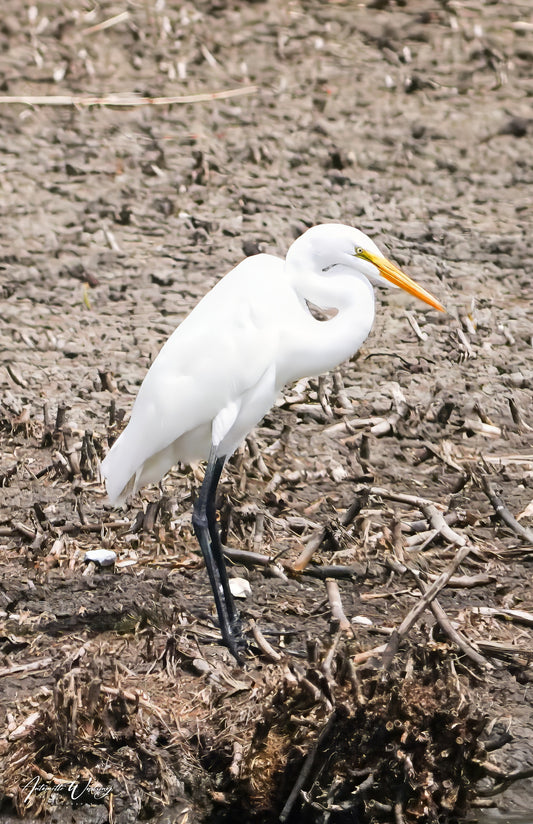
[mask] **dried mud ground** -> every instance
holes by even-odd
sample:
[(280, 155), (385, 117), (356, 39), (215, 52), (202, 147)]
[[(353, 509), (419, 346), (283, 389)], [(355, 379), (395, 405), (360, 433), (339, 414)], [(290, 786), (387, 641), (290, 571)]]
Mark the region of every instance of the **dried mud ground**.
[[(531, 231), (533, 47), (529, 2), (255, 2), (27, 4), (4, 0), (0, 22), (1, 189), (0, 254), (0, 773), (3, 821), (38, 818), (55, 822), (204, 821), (448, 821), (479, 805), (497, 805), (507, 815), (531, 810), (532, 779), (510, 780), (533, 767), (533, 727), (531, 710), (533, 453)], [(138, 386), (163, 341), (207, 289), (245, 255), (261, 250), (281, 254), (306, 226), (328, 220), (359, 225), (447, 305), (443, 316), (401, 294), (380, 294), (377, 323), (363, 350), (333, 376), (292, 386), (230, 463), (221, 486), (221, 524), (227, 546), (270, 557), (266, 565), (233, 561), (230, 574), (249, 581), (253, 593), (239, 603), (250, 639), (254, 622), (274, 647), (277, 661), (258, 647), (242, 669), (218, 643), (211, 597), (189, 519), (199, 471), (182, 468), (117, 512), (108, 508), (96, 465), (127, 419)], [(40, 105), (9, 98), (127, 93), (156, 97), (230, 90), (237, 94), (226, 99), (147, 106)], [(449, 572), (459, 550), (465, 557), (435, 600), (407, 627), (403, 621), (441, 572)], [(104, 571), (84, 562), (85, 551), (102, 548), (117, 552), (116, 567)], [(309, 542), (316, 550), (304, 572), (295, 572), (296, 561)], [(506, 526), (497, 513), (495, 495), (518, 520)], [(335, 616), (336, 584), (345, 616)], [(460, 650), (453, 627), (469, 645)]]

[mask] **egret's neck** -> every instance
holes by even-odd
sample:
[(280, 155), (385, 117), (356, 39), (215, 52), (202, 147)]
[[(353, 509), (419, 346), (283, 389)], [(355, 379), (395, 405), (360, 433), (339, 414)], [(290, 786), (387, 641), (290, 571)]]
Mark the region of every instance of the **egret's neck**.
[[(286, 263), (286, 271), (301, 306), (300, 323), (295, 325), (292, 336), (292, 361), (288, 381), (329, 371), (350, 357), (359, 349), (371, 330), (374, 318), (374, 294), (372, 286), (365, 276), (348, 267), (338, 265), (324, 272), (316, 270), (311, 261), (299, 260), (295, 266), (288, 257)], [(307, 301), (323, 309), (337, 309), (335, 316), (325, 321), (315, 320), (307, 305)]]

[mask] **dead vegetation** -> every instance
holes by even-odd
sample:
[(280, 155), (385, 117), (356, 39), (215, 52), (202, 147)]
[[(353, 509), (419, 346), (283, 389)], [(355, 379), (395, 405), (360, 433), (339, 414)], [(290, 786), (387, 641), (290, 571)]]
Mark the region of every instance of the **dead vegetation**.
[[(102, 436), (72, 432), (62, 411), (52, 425), (3, 417), (3, 435), (45, 453), (43, 475), (54, 488), (74, 491), (69, 518), (36, 501), (24, 523), (13, 516), (4, 520), (2, 535), (17, 547), (18, 566), (6, 567), (1, 584), (6, 631), (1, 645), (7, 664), (0, 673), (12, 699), (1, 749), (5, 797), (20, 816), (89, 805), (118, 822), (132, 803), (143, 820), (172, 809), (184, 820), (219, 820), (341, 822), (363, 817), (375, 821), (453, 821), (493, 791), (530, 774), (527, 769), (504, 770), (486, 756), (492, 716), (475, 699), (481, 683), (496, 684), (503, 672), (527, 682), (532, 652), (526, 640), (533, 626), (533, 614), (524, 609), (495, 607), (470, 594), (499, 584), (502, 559), (528, 556), (527, 534), (517, 533), (525, 548), (497, 549), (483, 537), (483, 520), (466, 511), (415, 495), (361, 483), (351, 504), (342, 511), (331, 488), (321, 527), (312, 519), (316, 503), (301, 504), (287, 492), (296, 483), (304, 498), (310, 483), (329, 483), (327, 474), (291, 470), (300, 460), (287, 446), (269, 449), (273, 437), (263, 427), (250, 447), (233, 460), (225, 486), (229, 498), (222, 511), (223, 533), (243, 549), (227, 549), (233, 574), (250, 580), (255, 599), (242, 608), (257, 655), (242, 672), (221, 649), (213, 656), (219, 632), (209, 624), (210, 597), (206, 581), (196, 590), (200, 564), (193, 554), (190, 521), (161, 496), (126, 518), (107, 511), (97, 519), (86, 517), (91, 494), (99, 490), (96, 474)], [(111, 569), (83, 562), (84, 550), (96, 545), (119, 550), (125, 543), (130, 549)], [(470, 464), (468, 486), (485, 490), (499, 518), (507, 511), (481, 466), (478, 482)], [(179, 500), (190, 503), (196, 484), (191, 474), (174, 478)], [(360, 433), (358, 456), (370, 474), (371, 457), (362, 455), (362, 443), (371, 431), (353, 421), (342, 425)], [(262, 487), (270, 476), (261, 510), (247, 506), (251, 491)], [(503, 619), (509, 627), (521, 627), (521, 642), (497, 623)], [(413, 409), (402, 399), (404, 418), (414, 425)], [(19, 697), (20, 678), (37, 684)], [(382, 436), (397, 440), (397, 430), (387, 427)], [(508, 744), (513, 736), (503, 735), (492, 749)], [(453, 591), (469, 599), (458, 608)], [(21, 581), (20, 562), (29, 570)], [(328, 390), (322, 396), (335, 407)]]

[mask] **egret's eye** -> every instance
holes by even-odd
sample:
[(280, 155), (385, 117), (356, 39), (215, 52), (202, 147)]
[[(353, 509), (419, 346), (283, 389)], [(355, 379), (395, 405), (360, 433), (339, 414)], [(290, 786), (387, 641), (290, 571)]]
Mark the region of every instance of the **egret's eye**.
[(363, 248), (359, 247), (356, 247), (355, 252), (355, 256), (362, 256), (364, 255), (364, 251)]

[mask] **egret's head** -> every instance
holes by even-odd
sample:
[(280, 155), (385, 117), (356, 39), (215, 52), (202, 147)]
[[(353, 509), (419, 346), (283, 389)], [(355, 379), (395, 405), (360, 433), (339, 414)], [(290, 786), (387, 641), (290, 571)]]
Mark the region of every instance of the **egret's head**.
[(382, 254), (374, 242), (366, 235), (358, 229), (340, 224), (321, 224), (311, 228), (292, 245), (287, 256), (288, 261), (297, 256), (306, 257), (315, 270), (334, 273), (336, 266), (348, 267), (356, 270), (362, 274), (374, 285), (399, 287), (433, 307), (441, 311), (445, 311), (443, 306), (432, 295), (419, 285)]

